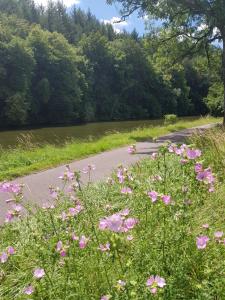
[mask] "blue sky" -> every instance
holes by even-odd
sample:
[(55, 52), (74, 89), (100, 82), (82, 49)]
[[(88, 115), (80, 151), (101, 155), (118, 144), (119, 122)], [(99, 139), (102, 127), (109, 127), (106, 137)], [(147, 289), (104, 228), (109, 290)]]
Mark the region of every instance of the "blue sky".
[[(119, 5), (117, 4), (113, 4), (112, 6), (108, 5), (107, 5), (105, 0), (63, 0), (63, 3), (68, 7), (75, 5), (86, 11), (90, 8), (91, 12), (100, 20), (103, 22), (108, 23), (112, 23), (114, 29), (118, 32), (124, 29), (130, 32), (135, 28), (141, 36), (145, 31), (145, 23), (144, 19), (140, 18), (138, 18), (137, 14), (134, 14), (128, 18), (125, 22), (119, 23), (114, 23), (114, 21), (117, 21), (120, 17), (119, 9), (120, 9)], [(46, 5), (48, 1), (49, 0), (35, 0), (36, 3)]]
[(130, 32), (131, 31), (135, 28), (141, 34), (143, 34), (145, 30), (145, 23), (143, 19), (142, 18), (138, 18), (137, 14), (134, 14), (127, 19), (126, 22), (116, 23), (112, 23), (118, 19), (115, 18), (120, 18), (120, 14), (119, 12), (120, 8), (119, 4), (107, 5), (105, 0), (81, 0), (79, 4), (78, 4), (82, 9), (87, 10), (89, 7), (91, 11), (99, 20), (104, 20), (104, 22), (111, 22), (117, 31), (125, 29), (126, 30)]

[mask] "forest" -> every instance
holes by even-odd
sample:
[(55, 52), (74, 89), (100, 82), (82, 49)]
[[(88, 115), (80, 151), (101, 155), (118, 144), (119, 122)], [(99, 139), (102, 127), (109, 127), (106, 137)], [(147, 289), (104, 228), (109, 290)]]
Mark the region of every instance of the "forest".
[(169, 28), (149, 28), (144, 36), (139, 36), (136, 31), (116, 33), (111, 25), (100, 22), (90, 11), (85, 12), (75, 7), (68, 10), (60, 1), (56, 2), (50, 1), (47, 7), (37, 5), (31, 0), (0, 0), (0, 127), (17, 127), (27, 125), (73, 124), (85, 122), (117, 120), (148, 119), (158, 118), (171, 113), (182, 116), (204, 115), (209, 114), (219, 116), (223, 114), (223, 88), (221, 70), (221, 60), (222, 50), (218, 44), (213, 44), (203, 48), (196, 53), (185, 49), (191, 49), (192, 40), (179, 38), (170, 39), (171, 33)]

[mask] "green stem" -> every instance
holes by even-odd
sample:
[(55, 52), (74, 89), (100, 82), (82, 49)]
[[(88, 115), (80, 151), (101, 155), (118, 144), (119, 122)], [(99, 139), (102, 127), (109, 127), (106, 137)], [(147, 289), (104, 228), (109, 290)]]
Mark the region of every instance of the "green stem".
[[(94, 235), (99, 246), (100, 242), (100, 241), (97, 234), (94, 224), (93, 220), (93, 216), (88, 207), (88, 204), (86, 202), (86, 198), (81, 187), (80, 182), (78, 182), (79, 189), (82, 195), (82, 197), (85, 209), (87, 212), (88, 217), (91, 224)], [(107, 283), (109, 287), (110, 291), (111, 290), (111, 286), (107, 270), (105, 265), (103, 262), (103, 266), (106, 277)], [(100, 258), (102, 259), (101, 256)]]

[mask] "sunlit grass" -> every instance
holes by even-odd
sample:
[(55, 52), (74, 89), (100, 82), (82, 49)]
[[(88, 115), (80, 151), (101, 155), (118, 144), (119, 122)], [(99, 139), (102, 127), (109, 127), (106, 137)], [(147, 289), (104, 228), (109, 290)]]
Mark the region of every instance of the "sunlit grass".
[(62, 146), (47, 145), (37, 146), (31, 145), (30, 149), (25, 146), (23, 141), (23, 147), (19, 146), (15, 149), (7, 150), (1, 150), (0, 155), (0, 180), (10, 179), (37, 171), (57, 166), (58, 165), (82, 158), (108, 150), (140, 141), (152, 139), (175, 131), (206, 124), (220, 122), (222, 119), (210, 117), (187, 119), (179, 120), (176, 124), (165, 126), (153, 126), (141, 128), (124, 133), (112, 133), (98, 139), (89, 141), (77, 140), (72, 141)]

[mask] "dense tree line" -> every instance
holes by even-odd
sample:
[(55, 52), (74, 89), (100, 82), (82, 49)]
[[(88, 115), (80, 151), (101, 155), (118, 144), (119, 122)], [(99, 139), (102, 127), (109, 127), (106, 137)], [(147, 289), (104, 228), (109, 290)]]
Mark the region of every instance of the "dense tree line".
[(167, 40), (176, 39), (182, 39), (183, 43), (188, 46), (183, 53), (183, 55), (191, 52), (194, 53), (200, 53), (204, 47), (207, 55), (210, 46), (214, 43), (220, 43), (221, 48), (220, 65), (220, 75), (217, 82), (210, 86), (208, 98), (207, 96), (206, 101), (211, 112), (219, 113), (223, 112), (223, 126), (225, 127), (225, 0), (197, 0), (193, 1), (187, 0), (106, 0), (109, 5), (117, 1), (121, 6), (121, 14), (125, 19), (135, 12), (145, 16), (150, 19), (160, 19), (162, 23), (162, 28), (169, 30), (169, 36)]
[(0, 0), (0, 126), (16, 126), (26, 124), (38, 124), (75, 123), (89, 121), (139, 119), (160, 117), (167, 113), (175, 113), (181, 116), (205, 114), (209, 112), (220, 115), (222, 111), (222, 85), (219, 72), (219, 65), (220, 49), (211, 46), (208, 52), (212, 62), (210, 68), (204, 53), (198, 53), (198, 57), (186, 56), (177, 61), (182, 49), (187, 47), (186, 43), (177, 39), (165, 44), (158, 43), (162, 36), (166, 38), (168, 33), (165, 29), (155, 34), (150, 33), (144, 37), (139, 37), (135, 31), (130, 34), (123, 32), (119, 34), (115, 32), (110, 24), (104, 24), (100, 22), (89, 12), (85, 13), (79, 9), (73, 8), (68, 11), (59, 0), (56, 4), (50, 0), (47, 7), (38, 6), (31, 0)]

